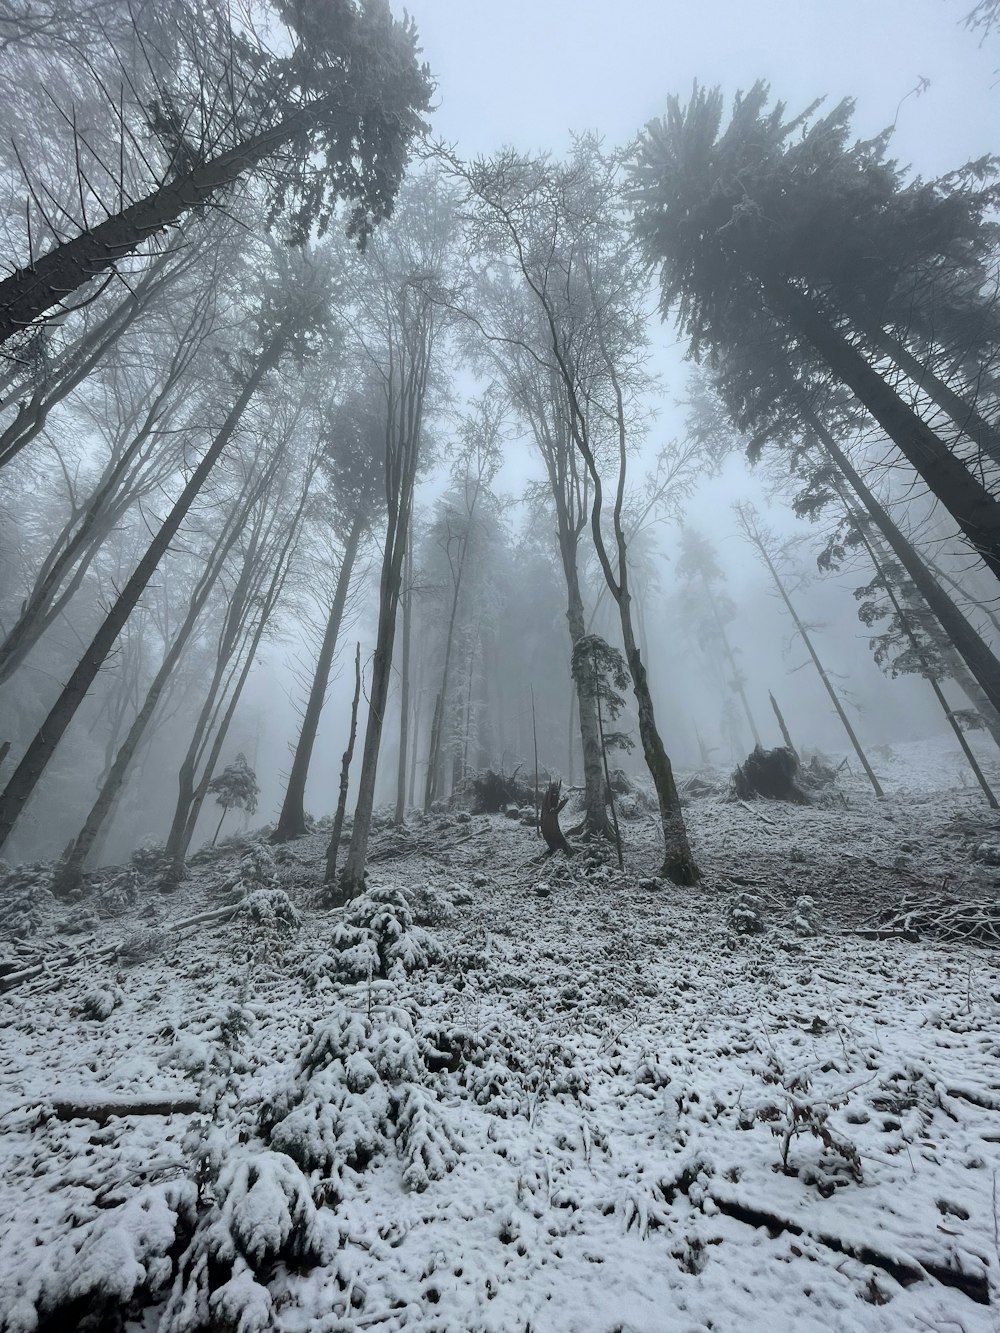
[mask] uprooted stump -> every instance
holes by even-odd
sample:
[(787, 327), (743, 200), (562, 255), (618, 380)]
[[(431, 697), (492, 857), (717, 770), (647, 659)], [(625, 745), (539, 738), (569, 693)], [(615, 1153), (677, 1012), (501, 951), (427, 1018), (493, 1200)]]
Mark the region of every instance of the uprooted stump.
[(782, 800), (800, 804), (810, 803), (811, 797), (802, 780), (801, 766), (795, 753), (787, 747), (778, 747), (766, 751), (758, 743), (743, 764), (736, 767), (731, 780), (733, 795), (741, 800), (766, 799)]
[(517, 780), (518, 769), (509, 775), (489, 769), (481, 773), (473, 775), (469, 781), (471, 792), (473, 814), (497, 814), (511, 804), (520, 807), (533, 804), (535, 795), (534, 788)]

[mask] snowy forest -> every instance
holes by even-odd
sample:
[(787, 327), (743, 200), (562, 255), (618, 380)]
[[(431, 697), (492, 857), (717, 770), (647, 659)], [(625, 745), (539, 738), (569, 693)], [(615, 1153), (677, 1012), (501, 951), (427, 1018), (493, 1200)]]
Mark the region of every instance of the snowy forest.
[(395, 1333), (925, 1333), (999, 1333), (1000, 1321), (1000, 1), (707, 0), (697, 13), (657, 0), (516, 0), (493, 12), (463, 0), (190, 0), (0, 0), (0, 1333)]

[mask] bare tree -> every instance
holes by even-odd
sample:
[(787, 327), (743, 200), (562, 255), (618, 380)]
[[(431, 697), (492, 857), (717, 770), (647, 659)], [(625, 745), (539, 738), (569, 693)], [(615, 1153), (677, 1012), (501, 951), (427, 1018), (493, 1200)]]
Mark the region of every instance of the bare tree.
[[(491, 254), (510, 264), (533, 296), (546, 332), (543, 360), (555, 377), (566, 423), (592, 484), (591, 533), (608, 589), (617, 606), (637, 711), (643, 753), (657, 793), (664, 840), (663, 874), (678, 884), (690, 885), (698, 879), (669, 758), (658, 731), (646, 671), (633, 625), (627, 539), (623, 523), (630, 435), (640, 415), (640, 399), (645, 387), (645, 274), (625, 234), (619, 159), (604, 157), (593, 139), (580, 139), (565, 167), (507, 152), (492, 160), (455, 168), (468, 185), (477, 239)], [(610, 540), (605, 539), (602, 463), (610, 455), (616, 466)]]
[(387, 519), (379, 588), (379, 612), (361, 769), (351, 838), (340, 886), (340, 896), (347, 899), (362, 891), (374, 800), (379, 751), (391, 678), (393, 649), (404, 558), (423, 439), (425, 410), (436, 356), (439, 352), (449, 292), (451, 250), (455, 224), (455, 199), (433, 174), (427, 174), (410, 182), (401, 197), (391, 230), (383, 228), (371, 242), (358, 275), (356, 332), (377, 377), (385, 421), (384, 456)]

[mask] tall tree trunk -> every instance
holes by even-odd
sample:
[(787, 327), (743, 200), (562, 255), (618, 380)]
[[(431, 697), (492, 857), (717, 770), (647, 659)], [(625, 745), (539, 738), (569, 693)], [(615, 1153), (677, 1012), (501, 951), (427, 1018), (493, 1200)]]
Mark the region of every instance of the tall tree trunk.
[(406, 804), (407, 751), (410, 705), (410, 668), (412, 613), (412, 540), (408, 533), (407, 547), (404, 559), (403, 622), (403, 642), (400, 696), (399, 750), (397, 772), (397, 790), (394, 820), (396, 826), (401, 827), (404, 823)]
[(228, 524), (217, 540), (189, 605), (185, 618), (174, 637), (98, 793), (97, 797), (81, 829), (59, 866), (53, 884), (53, 891), (58, 896), (68, 896), (77, 886), (88, 857), (107, 827), (120, 795), (126, 774), (147, 730), (162, 695), (182, 655), (221, 569), (235, 534), (234, 525)]
[(811, 415), (810, 423), (819, 442), (856, 495), (877, 529), (937, 619), (993, 707), (1000, 712), (1000, 662), (954, 601), (933, 577), (923, 560), (874, 496), (831, 434), (816, 416)]
[[(140, 422), (138, 413), (134, 413), (129, 428), (135, 432), (118, 457), (106, 466), (96, 487), (82, 511), (76, 508), (41, 566), (30, 593), (21, 606), (17, 619), (0, 647), (0, 683), (6, 681), (19, 667), (45, 631), (58, 617), (76, 592), (101, 544), (129, 508), (129, 497), (121, 493), (119, 485), (127, 470), (161, 423), (168, 399), (190, 361), (191, 354), (188, 346), (182, 346), (175, 352), (167, 373)], [(190, 320), (183, 334), (189, 335), (197, 320)], [(72, 570), (68, 585), (59, 590)]]
[(83, 700), (208, 476), (236, 429), (248, 404), (265, 376), (279, 361), (287, 334), (282, 330), (272, 337), (217, 435), (182, 491), (80, 660), (0, 797), (0, 849), (4, 846), (66, 729)]
[(411, 808), (415, 804), (416, 788), (416, 773), (417, 769), (421, 703), (423, 691), (414, 690), (415, 700), (413, 711), (413, 721), (412, 736), (410, 744), (410, 765), (408, 785), (408, 804)]
[(880, 579), (899, 622), (916, 657), (923, 665), (923, 673), (944, 713), (965, 757), (991, 808), (996, 809), (1000, 806), (985, 777), (974, 755), (962, 729), (942, 690), (936, 674), (931, 670), (923, 649), (911, 624), (908, 611), (903, 608), (890, 578), (882, 567), (877, 554), (862, 526), (858, 526), (857, 531), (870, 559), (876, 576)]
[(396, 476), (396, 486), (387, 490), (388, 514), (380, 580), (379, 615), (361, 771), (350, 843), (338, 895), (344, 901), (363, 891), (368, 842), (370, 837), (379, 750), (391, 676), (394, 640), (403, 564), (412, 511), (413, 493), (419, 459), (423, 408), (430, 365), (433, 325), (430, 319), (417, 339), (417, 350), (410, 353), (412, 361), (387, 425), (387, 473)]
[[(578, 825), (572, 832), (583, 831), (592, 836), (610, 838), (615, 835), (608, 817), (596, 701), (584, 682), (574, 681), (574, 690), (577, 702), (584, 771), (584, 817), (582, 827)], [(564, 574), (567, 587), (567, 618), (572, 650), (586, 634), (585, 616), (577, 565), (577, 544), (575, 540), (571, 544), (560, 539), (560, 544)]]
[(0, 434), (0, 469), (12, 461), (44, 428), (51, 410), (85, 380), (109, 350), (147, 308), (153, 299), (189, 267), (188, 263), (179, 264), (165, 273), (171, 254), (168, 250), (156, 258), (145, 275), (119, 305), (83, 333), (79, 341), (60, 362), (51, 376), (19, 403), (15, 415)]
[(626, 659), (628, 664), (637, 706), (639, 730), (644, 757), (656, 791), (665, 847), (661, 873), (664, 877), (681, 886), (691, 886), (699, 880), (699, 873), (690, 848), (672, 767), (657, 727), (644, 664), (635, 641), (629, 610), (630, 595), (625, 589), (618, 601)]
[(876, 349), (892, 361), (952, 422), (964, 434), (975, 443), (978, 449), (993, 462), (1000, 464), (1000, 431), (980, 414), (975, 406), (967, 402), (932, 371), (928, 363), (923, 363), (913, 355), (901, 340), (882, 328), (864, 330)]
[(326, 902), (331, 906), (336, 896), (336, 866), (345, 815), (349, 786), (350, 767), (353, 757), (357, 731), (357, 719), (361, 689), (360, 641), (356, 648), (355, 669), (356, 681), (351, 710), (349, 737), (342, 761), (338, 799), (331, 838), (327, 851), (325, 872)]
[(803, 338), (810, 342), (836, 377), (846, 384), (890, 438), (929, 489), (952, 516), (960, 530), (995, 575), (1000, 579), (1000, 504), (925, 422), (909, 407), (813, 301), (780, 276), (761, 274), (766, 298)]
[(265, 591), (257, 590), (259, 605), (256, 624), (244, 653), (243, 663), (204, 761), (200, 777), (195, 784), (194, 776), (199, 760), (204, 755), (204, 736), (215, 712), (214, 697), (221, 674), (218, 667), (183, 767), (183, 779), (179, 779), (180, 794), (171, 831), (164, 851), (170, 860), (161, 880), (161, 891), (170, 892), (184, 879), (186, 856), (197, 827), (198, 819), (226, 738), (262, 640), (280, 596), (287, 574), (289, 556), (294, 547), (309, 498), (309, 482), (308, 477), (295, 511), (286, 523), (282, 543), (268, 565), (271, 575)]
[(810, 656), (856, 754), (878, 798), (884, 798), (883, 791), (820, 659), (805, 627), (800, 619), (775, 566), (762, 542), (757, 547), (768, 569), (774, 583)]
[(376, 777), (383, 723), (390, 685), (395, 626), (402, 562), (394, 559), (391, 544), (387, 543), (381, 580), (380, 607), (375, 650), (373, 655), (369, 704), (355, 817), (340, 892), (331, 896), (337, 901), (346, 901), (363, 890), (368, 839), (370, 835)]
[(297, 110), (282, 121), (192, 169), (172, 176), (147, 196), (10, 275), (0, 283), (0, 346), (8, 341), (93, 278), (113, 268), (118, 261), (144, 244), (152, 234), (166, 230), (187, 212), (205, 205), (218, 192), (236, 182), (309, 128), (335, 101), (333, 94)]
[(710, 585), (707, 579), (703, 577), (704, 587), (716, 624), (724, 654), (732, 674), (732, 687), (737, 692), (750, 728), (755, 745), (761, 745), (761, 739), (745, 691), (741, 675), (738, 669), (732, 649), (725, 631), (724, 625)]
[(928, 555), (924, 555), (923, 559), (931, 574), (949, 587), (953, 589), (958, 596), (970, 603), (987, 618), (999, 640), (1000, 638), (1000, 618), (988, 602), (975, 598), (959, 581), (932, 558)]
[(450, 668), (457, 612), (460, 599), (465, 548), (463, 546), (457, 566), (457, 572), (453, 582), (451, 605), (445, 640), (445, 653), (442, 671), (441, 683), (432, 724), (424, 800), (424, 813), (428, 813), (435, 799), (439, 796), (441, 787), (442, 743), (445, 713), (447, 705)]
[(334, 595), (318, 658), (279, 818), (271, 841), (280, 843), (306, 834), (305, 793), (309, 767), (326, 695), (351, 578), (365, 524), (364, 515), (357, 513), (346, 540)]

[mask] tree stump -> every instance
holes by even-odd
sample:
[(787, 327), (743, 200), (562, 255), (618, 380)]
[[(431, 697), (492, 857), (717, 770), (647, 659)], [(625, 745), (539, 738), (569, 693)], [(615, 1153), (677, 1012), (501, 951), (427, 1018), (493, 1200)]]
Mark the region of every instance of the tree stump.
[(559, 825), (559, 814), (567, 803), (569, 797), (561, 798), (561, 780), (549, 784), (542, 798), (540, 817), (541, 832), (547, 846), (543, 859), (561, 850), (568, 856), (573, 855), (575, 850), (568, 842)]

